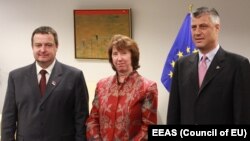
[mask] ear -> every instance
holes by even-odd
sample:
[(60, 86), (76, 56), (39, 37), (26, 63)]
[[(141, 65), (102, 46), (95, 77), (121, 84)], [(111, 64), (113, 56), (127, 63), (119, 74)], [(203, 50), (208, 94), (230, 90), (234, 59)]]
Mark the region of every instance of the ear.
[(220, 31), (221, 27), (220, 28), (220, 24), (216, 24), (215, 27), (217, 30), (218, 31)]

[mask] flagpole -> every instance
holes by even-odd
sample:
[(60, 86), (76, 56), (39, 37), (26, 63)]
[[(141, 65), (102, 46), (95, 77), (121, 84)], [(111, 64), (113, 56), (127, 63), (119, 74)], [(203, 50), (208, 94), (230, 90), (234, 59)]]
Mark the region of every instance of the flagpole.
[(192, 13), (193, 4), (190, 4), (189, 7), (189, 12)]

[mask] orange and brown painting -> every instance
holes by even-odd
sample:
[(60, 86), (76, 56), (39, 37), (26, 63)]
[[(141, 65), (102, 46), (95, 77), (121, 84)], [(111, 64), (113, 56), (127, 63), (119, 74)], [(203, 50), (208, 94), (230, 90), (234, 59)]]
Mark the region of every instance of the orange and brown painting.
[(114, 34), (121, 34), (126, 35), (131, 37), (131, 24), (130, 9), (124, 9), (120, 10), (76, 10), (74, 11), (75, 33), (75, 57), (81, 59), (107, 59), (108, 57), (107, 49), (108, 49), (107, 45), (111, 38)]

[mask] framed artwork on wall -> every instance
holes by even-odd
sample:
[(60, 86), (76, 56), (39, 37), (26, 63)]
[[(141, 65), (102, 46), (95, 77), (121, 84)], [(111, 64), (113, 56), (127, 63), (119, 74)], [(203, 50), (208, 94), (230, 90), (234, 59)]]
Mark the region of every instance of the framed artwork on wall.
[(108, 54), (107, 52), (108, 48), (108, 44), (111, 38), (115, 34), (121, 34), (126, 35), (132, 38), (131, 15), (131, 9), (89, 9), (85, 10), (74, 10), (74, 25), (75, 47), (75, 59), (108, 59)]

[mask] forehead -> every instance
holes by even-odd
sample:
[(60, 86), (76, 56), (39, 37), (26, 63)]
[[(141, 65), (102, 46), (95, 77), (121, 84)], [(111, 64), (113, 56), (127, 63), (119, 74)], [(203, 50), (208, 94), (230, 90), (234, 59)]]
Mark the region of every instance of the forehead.
[(194, 25), (198, 24), (202, 24), (206, 23), (207, 24), (211, 23), (211, 19), (209, 14), (202, 14), (196, 17), (193, 17), (192, 20), (191, 24)]
[(46, 34), (38, 33), (36, 34), (35, 34), (33, 38), (35, 42), (37, 40), (44, 41), (54, 41), (54, 36), (51, 34)]
[(129, 51), (129, 49), (123, 46), (122, 47), (120, 46), (113, 46), (112, 51)]
[(112, 52), (113, 53), (124, 53), (131, 54), (131, 51), (129, 49), (125, 48), (113, 47)]

